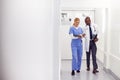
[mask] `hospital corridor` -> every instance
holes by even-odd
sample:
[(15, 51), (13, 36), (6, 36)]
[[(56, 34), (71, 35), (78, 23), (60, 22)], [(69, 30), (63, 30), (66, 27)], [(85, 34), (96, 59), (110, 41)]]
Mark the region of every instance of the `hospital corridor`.
[[(114, 75), (116, 74), (110, 70), (114, 68), (117, 73), (118, 70), (118, 74), (119, 76), (119, 69), (117, 70), (119, 64), (115, 64), (117, 63), (115, 57), (118, 58), (118, 55), (113, 57), (114, 56), (112, 55), (116, 53), (115, 52), (112, 54), (113, 53), (107, 52), (109, 53), (105, 52), (108, 50), (109, 51), (114, 49), (116, 52), (117, 53), (119, 54), (119, 45), (116, 48), (117, 43), (119, 44), (120, 36), (118, 39), (117, 34), (117, 32), (119, 36), (120, 31), (116, 30), (111, 32), (111, 31), (109, 32), (111, 21), (109, 24), (109, 19), (111, 19), (110, 16), (112, 14), (108, 12), (111, 11), (107, 8), (90, 8), (74, 9), (74, 10), (70, 8), (62, 8), (61, 11), (61, 21), (59, 41), (60, 45), (60, 51), (61, 59), (60, 57), (61, 62), (60, 73), (60, 79), (63, 80), (119, 80), (118, 76)], [(85, 41), (84, 37), (82, 40), (83, 48), (82, 60), (80, 73), (75, 72), (75, 76), (71, 75), (72, 67), (72, 57), (74, 53), (72, 53), (71, 48), (71, 44), (70, 44), (72, 40), (71, 39), (70, 35), (67, 33), (69, 33), (69, 29), (71, 25), (72, 25), (74, 21), (71, 20), (73, 20), (77, 17), (81, 18), (80, 19), (80, 27), (82, 27), (83, 28), (85, 24), (85, 20), (86, 16), (90, 16), (91, 20), (91, 22), (94, 22), (99, 28), (99, 40), (100, 41), (96, 42), (97, 48), (97, 54), (96, 52), (98, 67), (99, 72), (95, 74), (92, 73), (93, 69), (93, 64), (92, 66), (93, 60), (92, 62), (92, 57), (91, 55), (90, 64), (90, 71), (87, 71), (86, 58), (85, 43)], [(116, 16), (115, 20), (117, 17), (118, 19), (118, 15), (114, 15), (114, 17)], [(115, 9), (114, 8), (112, 12), (114, 12)], [(111, 36), (113, 37), (110, 38), (110, 36)], [(117, 8), (116, 12), (118, 10)], [(109, 39), (109, 41), (105, 41), (108, 40)], [(106, 36), (107, 34), (108, 36)], [(107, 37), (109, 36), (109, 38)], [(116, 37), (116, 41), (115, 39)], [(110, 40), (110, 44), (109, 42)], [(111, 49), (110, 47), (111, 45)], [(110, 59), (111, 57), (111, 61)], [(116, 65), (116, 69), (115, 67)], [(115, 26), (114, 27), (115, 29)], [(116, 45), (115, 44), (116, 42)]]
[(120, 4), (120, 0), (0, 0), (0, 80), (120, 80)]

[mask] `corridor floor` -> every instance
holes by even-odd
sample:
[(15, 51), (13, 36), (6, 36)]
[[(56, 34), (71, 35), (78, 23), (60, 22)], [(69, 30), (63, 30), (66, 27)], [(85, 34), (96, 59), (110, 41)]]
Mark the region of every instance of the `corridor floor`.
[[(101, 66), (99, 62), (98, 64), (99, 66), (99, 70), (100, 72), (96, 74), (94, 74), (92, 73), (92, 69), (88, 72), (87, 70), (86, 72), (86, 64), (85, 60), (83, 60), (81, 68), (81, 72), (80, 73), (76, 73), (75, 76), (71, 76), (71, 61), (69, 60), (62, 60), (61, 67), (61, 80), (115, 80), (113, 77), (104, 71), (102, 65)], [(92, 64), (91, 67), (92, 68)]]

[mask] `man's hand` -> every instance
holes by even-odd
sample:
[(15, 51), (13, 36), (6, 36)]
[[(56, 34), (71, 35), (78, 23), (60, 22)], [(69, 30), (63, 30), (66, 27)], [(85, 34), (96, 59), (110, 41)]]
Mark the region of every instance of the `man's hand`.
[(98, 38), (96, 38), (95, 37), (94, 42), (97, 42), (98, 40)]
[(82, 34), (83, 37), (87, 36), (85, 35), (87, 34)]

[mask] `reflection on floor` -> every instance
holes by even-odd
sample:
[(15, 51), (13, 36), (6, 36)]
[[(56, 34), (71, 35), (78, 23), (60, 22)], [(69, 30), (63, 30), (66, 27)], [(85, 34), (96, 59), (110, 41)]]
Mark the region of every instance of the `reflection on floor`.
[[(76, 73), (76, 75), (75, 76), (71, 76), (71, 61), (69, 60), (62, 60), (62, 62), (61, 66), (62, 64), (61, 69), (61, 80), (116, 80), (114, 78), (103, 70), (102, 65), (101, 66), (99, 62), (98, 64), (99, 66), (99, 70), (100, 72), (96, 74), (94, 74), (92, 73), (92, 69), (88, 72), (87, 70), (86, 72), (86, 64), (85, 60), (83, 60), (82, 65), (81, 72), (80, 73)], [(91, 67), (92, 68), (92, 64)]]

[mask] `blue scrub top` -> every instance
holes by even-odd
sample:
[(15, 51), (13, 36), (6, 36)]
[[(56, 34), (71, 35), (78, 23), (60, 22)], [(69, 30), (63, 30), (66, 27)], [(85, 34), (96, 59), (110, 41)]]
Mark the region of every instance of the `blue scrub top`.
[[(70, 26), (69, 34), (78, 35), (83, 34), (83, 31), (81, 27), (80, 26), (77, 30), (73, 25), (71, 28)], [(71, 46), (81, 46), (82, 44), (82, 39), (80, 38), (76, 39), (72, 39)]]

